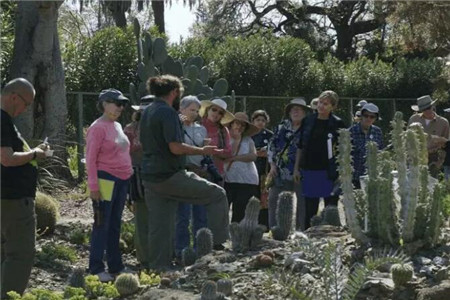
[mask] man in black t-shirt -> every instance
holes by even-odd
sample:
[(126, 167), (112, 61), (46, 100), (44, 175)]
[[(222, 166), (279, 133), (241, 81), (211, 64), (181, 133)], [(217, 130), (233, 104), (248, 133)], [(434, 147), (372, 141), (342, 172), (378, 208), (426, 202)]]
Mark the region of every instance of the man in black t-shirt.
[(173, 107), (183, 92), (183, 86), (180, 80), (173, 76), (166, 75), (150, 78), (148, 82), (149, 92), (157, 97), (143, 112), (140, 123), (140, 139), (143, 149), (142, 172), (145, 200), (149, 214), (149, 239), (148, 268), (152, 269), (163, 270), (170, 266), (174, 252), (173, 248), (175, 228), (175, 219), (178, 202), (200, 205), (206, 205), (208, 228), (213, 232), (214, 249), (220, 249), (229, 236), (228, 202), (223, 188), (200, 177), (194, 173), (185, 171), (185, 155), (210, 155), (219, 154), (223, 151), (214, 146), (195, 147), (184, 143), (184, 132), (177, 112)]
[(12, 119), (25, 111), (34, 102), (35, 91), (31, 83), (21, 77), (7, 83), (1, 94), (1, 154), (0, 158), (1, 164), (1, 255), (2, 259), (1, 270), (1, 299), (7, 298), (7, 292), (12, 291), (22, 294), (26, 288), (33, 264), (35, 252), (35, 219), (34, 202), (37, 180), (37, 164), (36, 159), (45, 158), (45, 150), (47, 146), (43, 144), (31, 149), (13, 124)]

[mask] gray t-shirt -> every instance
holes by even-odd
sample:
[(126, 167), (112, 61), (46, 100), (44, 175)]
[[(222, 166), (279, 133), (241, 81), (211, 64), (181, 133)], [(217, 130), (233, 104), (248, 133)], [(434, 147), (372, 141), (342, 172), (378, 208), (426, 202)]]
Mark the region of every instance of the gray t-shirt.
[(162, 99), (158, 98), (143, 111), (140, 123), (140, 139), (143, 151), (142, 168), (142, 178), (151, 182), (163, 182), (181, 170), (185, 169), (185, 155), (176, 155), (171, 152), (168, 144), (172, 142), (184, 143), (184, 136), (181, 122), (177, 112)]

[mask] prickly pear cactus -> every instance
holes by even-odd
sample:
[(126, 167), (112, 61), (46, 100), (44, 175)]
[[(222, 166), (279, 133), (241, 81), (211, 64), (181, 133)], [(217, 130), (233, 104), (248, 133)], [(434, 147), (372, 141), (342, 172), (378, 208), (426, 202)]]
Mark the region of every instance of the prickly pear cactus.
[(399, 287), (404, 285), (409, 281), (412, 279), (414, 271), (412, 266), (407, 264), (394, 264), (391, 268), (391, 272), (392, 278), (396, 287)]
[(189, 266), (195, 263), (195, 262), (197, 258), (196, 252), (191, 247), (187, 247), (182, 250), (182, 262), (183, 266)]
[(239, 252), (244, 252), (254, 248), (258, 246), (262, 239), (265, 228), (264, 226), (258, 224), (258, 219), (260, 208), (260, 201), (256, 197), (252, 197), (249, 201), (246, 207), (245, 214), (244, 218), (239, 223), (232, 223), (230, 226), (230, 232), (233, 250)]
[(292, 192), (291, 192), (283, 192), (278, 196), (278, 200), (276, 212), (276, 217), (277, 225), (271, 229), (274, 239), (279, 240), (286, 240), (290, 233), (292, 228), (293, 220), (294, 195)]
[(131, 295), (135, 293), (139, 290), (139, 280), (137, 276), (133, 274), (125, 273), (124, 274), (120, 274), (116, 279), (114, 283), (115, 286), (117, 290), (122, 297), (125, 296)]
[(230, 296), (232, 293), (232, 281), (229, 279), (225, 279), (225, 278), (223, 279), (219, 279), (217, 282), (217, 291), (224, 294), (226, 296)]
[(323, 224), (328, 225), (337, 226), (341, 226), (339, 211), (337, 206), (329, 205), (325, 207), (323, 211)]
[(197, 247), (197, 255), (199, 258), (207, 254), (212, 252), (213, 248), (213, 235), (210, 229), (206, 228), (202, 228), (197, 231), (196, 237)]
[(84, 288), (85, 286), (85, 279), (84, 277), (85, 273), (83, 269), (84, 268), (75, 268), (69, 280), (69, 286), (79, 288)]

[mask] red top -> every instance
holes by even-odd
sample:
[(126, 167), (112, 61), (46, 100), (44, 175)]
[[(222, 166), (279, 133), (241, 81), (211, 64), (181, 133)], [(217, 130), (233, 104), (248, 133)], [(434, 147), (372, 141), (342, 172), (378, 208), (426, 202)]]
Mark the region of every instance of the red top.
[[(202, 119), (202, 124), (206, 129), (208, 138), (211, 138), (211, 142), (210, 145), (215, 146), (219, 146), (217, 147), (224, 149), (222, 157), (230, 157), (232, 154), (231, 141), (230, 134), (228, 128), (212, 122), (206, 118)], [(213, 159), (215, 166), (219, 169), (220, 174), (224, 174), (224, 163), (222, 159), (214, 156)], [(220, 147), (219, 138), (219, 133), (221, 129), (224, 141), (223, 142), (223, 147)]]

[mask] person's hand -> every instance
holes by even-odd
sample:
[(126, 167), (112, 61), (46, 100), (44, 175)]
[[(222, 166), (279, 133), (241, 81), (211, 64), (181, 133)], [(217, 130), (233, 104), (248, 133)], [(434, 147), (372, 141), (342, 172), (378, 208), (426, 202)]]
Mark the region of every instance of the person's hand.
[(179, 114), (180, 121), (184, 124), (186, 124), (187, 120), (188, 120), (187, 116), (183, 115), (184, 114)]
[(211, 146), (207, 145), (209, 146), (204, 146), (202, 149), (203, 154), (206, 155), (218, 155), (223, 153), (223, 149), (218, 149), (217, 146)]
[(42, 159), (46, 158), (45, 151), (42, 149), (38, 147), (37, 147), (32, 150), (33, 151), (36, 153), (36, 158), (38, 159)]
[(101, 200), (101, 195), (100, 191), (90, 191), (90, 198), (95, 201), (97, 201)]
[(295, 183), (299, 183), (301, 179), (301, 175), (299, 170), (294, 170), (293, 173), (293, 179)]
[(272, 176), (270, 177), (275, 178), (277, 176), (278, 176), (277, 166), (276, 168), (275, 164), (271, 163), (271, 168), (269, 172), (268, 176)]
[(263, 148), (259, 149), (258, 149), (256, 153), (258, 157), (267, 157), (267, 149)]
[(50, 149), (50, 147), (48, 143), (42, 143), (40, 144), (35, 148), (43, 149), (41, 150), (45, 151)]

